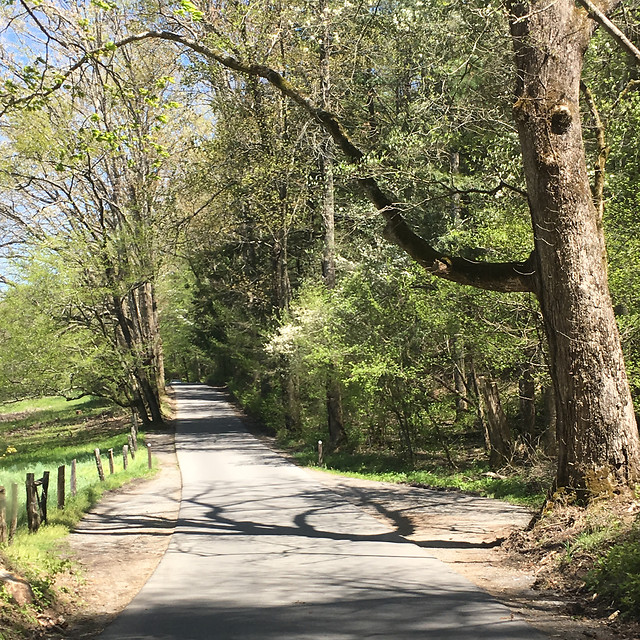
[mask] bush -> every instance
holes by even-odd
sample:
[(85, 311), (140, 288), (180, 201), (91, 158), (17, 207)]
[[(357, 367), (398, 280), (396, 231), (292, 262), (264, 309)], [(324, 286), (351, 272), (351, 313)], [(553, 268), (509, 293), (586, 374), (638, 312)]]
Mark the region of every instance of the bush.
[(611, 602), (611, 606), (632, 617), (640, 619), (640, 526), (636, 526), (627, 540), (612, 547), (605, 556), (600, 559), (587, 577), (587, 586), (592, 590)]

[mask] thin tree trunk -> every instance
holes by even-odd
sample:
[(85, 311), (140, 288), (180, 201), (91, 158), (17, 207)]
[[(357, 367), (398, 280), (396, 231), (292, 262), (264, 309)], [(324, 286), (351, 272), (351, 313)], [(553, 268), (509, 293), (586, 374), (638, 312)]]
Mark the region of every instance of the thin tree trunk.
[(292, 370), (292, 366), (287, 366), (282, 376), (285, 411), (285, 428), (289, 434), (298, 434), (301, 430), (301, 413), (298, 381)]
[(459, 420), (468, 410), (468, 403), (466, 399), (467, 392), (464, 339), (460, 333), (453, 336), (452, 343), (454, 370), (454, 385), (456, 392), (456, 420)]
[[(324, 233), (323, 240), (323, 254), (322, 271), (326, 287), (330, 290), (335, 289), (336, 281), (335, 254), (335, 207), (333, 161), (333, 143), (327, 135), (320, 148), (320, 168), (323, 186), (322, 216)], [(335, 366), (330, 363), (326, 388), (327, 417), (330, 440), (333, 447), (340, 445), (346, 438), (343, 420), (342, 398), (339, 378)], [(322, 101), (323, 108), (328, 109), (330, 105), (331, 77), (330, 72), (330, 50), (332, 37), (327, 0), (320, 0), (319, 7), (323, 22), (323, 36), (320, 48), (320, 70)]]
[[(453, 192), (451, 206), (451, 215), (453, 227), (458, 228), (461, 222), (461, 194)], [(455, 178), (459, 175), (460, 169), (460, 155), (458, 150), (452, 150), (449, 155), (450, 162), (451, 184), (452, 189), (455, 189)]]
[(326, 389), (328, 423), (328, 427), (331, 445), (335, 448), (344, 442), (346, 438), (343, 422), (341, 390), (339, 381), (334, 371), (330, 371)]
[(489, 436), (489, 429), (487, 423), (487, 418), (485, 414), (484, 406), (481, 394), (479, 378), (478, 378), (473, 361), (470, 361), (470, 376), (473, 386), (473, 391), (476, 397), (477, 402), (476, 403), (478, 422), (484, 437), (485, 451), (490, 452), (491, 450), (491, 444)]
[(497, 384), (493, 381), (489, 381), (484, 377), (479, 377), (478, 383), (485, 414), (488, 433), (490, 462), (491, 468), (498, 468), (511, 460), (512, 449), (511, 435), (506, 415), (502, 408)]
[(535, 429), (536, 412), (535, 401), (535, 382), (532, 373), (532, 367), (530, 363), (526, 363), (523, 368), (519, 383), (519, 405), (523, 436), (527, 442), (532, 443)]

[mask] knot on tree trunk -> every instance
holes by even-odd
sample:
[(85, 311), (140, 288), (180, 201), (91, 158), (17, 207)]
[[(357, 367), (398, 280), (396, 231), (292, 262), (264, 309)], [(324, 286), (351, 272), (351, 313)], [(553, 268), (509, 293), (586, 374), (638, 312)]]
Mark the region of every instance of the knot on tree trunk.
[(551, 112), (551, 129), (554, 134), (559, 135), (566, 134), (572, 126), (573, 118), (570, 108), (565, 104), (560, 104), (555, 106), (554, 106)]

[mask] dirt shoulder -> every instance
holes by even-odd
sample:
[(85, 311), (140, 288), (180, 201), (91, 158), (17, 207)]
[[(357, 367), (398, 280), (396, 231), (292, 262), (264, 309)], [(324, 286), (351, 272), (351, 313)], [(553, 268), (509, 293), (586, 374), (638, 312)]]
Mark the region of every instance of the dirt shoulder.
[[(571, 615), (571, 602), (550, 591), (533, 590), (537, 569), (504, 550), (500, 543), (512, 533), (526, 526), (531, 516), (527, 510), (497, 501), (451, 492), (349, 478), (315, 470), (308, 470), (317, 480), (376, 517), (384, 519), (401, 535), (422, 547), (482, 588), (550, 636), (570, 640), (597, 638), (601, 640), (633, 638), (601, 621), (594, 621)], [(95, 637), (137, 593), (156, 567), (165, 551), (177, 520), (181, 489), (181, 480), (171, 433), (148, 435), (161, 466), (161, 471), (154, 479), (128, 486), (104, 499), (82, 522), (69, 538), (68, 553), (81, 569), (84, 582), (65, 585), (74, 592), (72, 600), (80, 603), (69, 620), (63, 637), (73, 639)], [(49, 638), (62, 637), (52, 633)]]
[[(107, 495), (87, 514), (65, 542), (64, 553), (68, 555), (74, 567), (74, 575), (61, 576), (56, 586), (69, 594), (66, 626), (62, 637), (71, 639), (92, 638), (105, 628), (113, 619), (135, 596), (152, 574), (166, 550), (177, 522), (181, 496), (181, 477), (176, 458), (173, 431), (162, 432), (147, 432), (146, 438), (160, 467), (158, 474), (150, 480), (133, 482)], [(59, 634), (51, 633), (48, 638), (59, 638)]]

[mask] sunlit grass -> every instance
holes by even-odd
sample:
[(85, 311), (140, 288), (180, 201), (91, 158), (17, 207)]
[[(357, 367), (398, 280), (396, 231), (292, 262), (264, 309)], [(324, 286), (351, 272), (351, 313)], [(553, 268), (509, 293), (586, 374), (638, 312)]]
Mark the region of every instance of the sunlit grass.
[(123, 410), (108, 404), (105, 400), (88, 397), (67, 402), (64, 398), (48, 397), (32, 401), (0, 405), (0, 470), (30, 463), (52, 464), (60, 460), (64, 461), (79, 457), (89, 448), (93, 451), (93, 446), (104, 448), (117, 431), (123, 431)]
[[(12, 512), (11, 487), (14, 482), (18, 487), (18, 528), (12, 543), (2, 549), (2, 554), (10, 566), (27, 576), (36, 589), (41, 588), (43, 600), (49, 597), (45, 592), (54, 576), (67, 562), (58, 551), (58, 543), (107, 490), (114, 489), (133, 479), (154, 473), (147, 468), (147, 457), (144, 445), (144, 433), (138, 436), (140, 451), (134, 460), (128, 459), (128, 470), (124, 470), (122, 447), (128, 442), (129, 426), (128, 416), (120, 408), (109, 406), (103, 399), (85, 398), (69, 402), (61, 398), (43, 398), (39, 400), (0, 406), (0, 486), (4, 486), (8, 500), (8, 513)], [(50, 473), (48, 497), (48, 521), (34, 534), (27, 531), (25, 480), (27, 473), (34, 473), (36, 479), (41, 478), (46, 470)], [(65, 464), (65, 507), (58, 510), (57, 480), (58, 468)], [(77, 496), (70, 496), (71, 462), (75, 458)], [(100, 449), (105, 481), (99, 479), (94, 453), (95, 447)], [(110, 448), (114, 448), (114, 474), (110, 473), (108, 454)]]
[[(510, 503), (537, 508), (542, 505), (546, 496), (548, 478), (530, 477), (524, 470), (498, 476), (490, 473), (488, 464), (482, 461), (472, 461), (455, 470), (445, 464), (434, 464), (428, 467), (424, 464), (413, 467), (396, 456), (371, 453), (364, 454), (352, 453), (335, 453), (327, 456), (323, 470), (332, 473), (363, 479), (396, 483), (403, 483), (443, 489), (453, 489), (504, 500)], [(292, 454), (300, 463), (307, 466), (317, 466), (317, 453), (306, 449)]]

